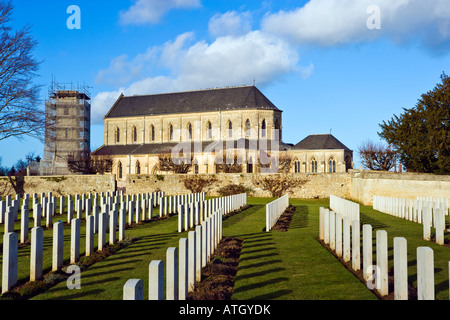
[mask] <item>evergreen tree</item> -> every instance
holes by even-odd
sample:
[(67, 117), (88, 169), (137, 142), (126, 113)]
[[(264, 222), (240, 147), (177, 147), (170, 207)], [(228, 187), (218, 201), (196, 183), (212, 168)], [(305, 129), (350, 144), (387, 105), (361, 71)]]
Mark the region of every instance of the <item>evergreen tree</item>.
[(415, 172), (441, 174), (450, 174), (450, 136), (449, 132), (450, 112), (450, 77), (443, 73), (441, 76), (442, 83), (438, 83), (433, 90), (423, 95), (414, 108), (408, 109), (403, 108), (405, 112), (399, 116), (395, 115), (389, 122), (383, 122), (380, 126), (382, 131), (378, 133), (380, 137), (393, 146), (399, 155), (401, 163), (410, 171)]

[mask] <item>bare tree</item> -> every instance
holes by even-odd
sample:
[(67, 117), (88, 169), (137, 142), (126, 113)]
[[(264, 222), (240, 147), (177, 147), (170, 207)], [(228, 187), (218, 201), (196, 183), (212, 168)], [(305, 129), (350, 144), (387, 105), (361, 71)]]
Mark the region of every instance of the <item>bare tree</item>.
[(381, 171), (389, 171), (395, 167), (398, 155), (390, 146), (386, 146), (381, 143), (375, 143), (369, 140), (369, 141), (363, 143), (359, 148), (359, 154), (361, 159), (362, 165), (366, 168), (370, 170)]
[(40, 86), (33, 84), (32, 80), (36, 75), (40, 62), (34, 59), (32, 53), (37, 45), (37, 41), (32, 38), (30, 34), (30, 28), (26, 27), (13, 33), (8, 25), (11, 18), (13, 6), (11, 1), (0, 0), (0, 110), (0, 140), (15, 137), (21, 139), (25, 136), (31, 136), (43, 140), (45, 124), (45, 112), (38, 107), (39, 103), (39, 94)]
[(111, 173), (113, 165), (113, 160), (111, 156), (101, 156), (91, 157), (89, 153), (78, 153), (67, 156), (67, 163), (69, 170), (73, 173), (86, 174), (100, 174)]
[(256, 177), (252, 179), (253, 184), (270, 193), (273, 197), (278, 198), (282, 196), (291, 190), (298, 189), (305, 185), (309, 180), (296, 177), (286, 174), (274, 174), (272, 175), (264, 175)]
[(192, 166), (193, 160), (193, 156), (191, 155), (187, 158), (183, 159), (181, 158), (173, 159), (171, 155), (169, 154), (160, 154), (158, 157), (159, 162), (158, 167), (159, 171), (168, 172), (172, 172), (176, 174), (187, 174), (190, 170)]
[(219, 173), (242, 173), (242, 162), (236, 153), (232, 155), (223, 153), (217, 155), (215, 160), (216, 164), (216, 172)]

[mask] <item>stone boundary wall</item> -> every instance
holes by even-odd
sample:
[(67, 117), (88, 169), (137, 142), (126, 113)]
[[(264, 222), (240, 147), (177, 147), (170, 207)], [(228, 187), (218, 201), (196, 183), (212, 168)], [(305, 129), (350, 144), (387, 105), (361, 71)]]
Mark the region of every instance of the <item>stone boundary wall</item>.
[(346, 173), (337, 173), (333, 174), (292, 174), (284, 175), (276, 174), (272, 175), (254, 174), (223, 174), (201, 175), (127, 175), (127, 194), (150, 192), (160, 190), (164, 190), (168, 195), (172, 195), (190, 193), (191, 191), (185, 187), (184, 179), (192, 179), (196, 177), (203, 179), (209, 179), (216, 180), (209, 186), (205, 187), (203, 191), (209, 196), (220, 196), (219, 190), (223, 187), (232, 185), (245, 187), (242, 191), (247, 193), (251, 197), (272, 197), (271, 192), (262, 189), (260, 179), (268, 176), (272, 178), (277, 176), (281, 179), (286, 176), (290, 179), (299, 180), (308, 180), (303, 186), (294, 189), (289, 192), (290, 198), (304, 198), (308, 199), (319, 198), (328, 198), (331, 193), (342, 197), (350, 197), (350, 176)]
[[(328, 198), (332, 195), (357, 202), (364, 205), (373, 205), (373, 195), (414, 199), (418, 197), (450, 198), (450, 175), (441, 176), (429, 174), (401, 173), (351, 170), (347, 173), (319, 174), (307, 174), (303, 173), (283, 175), (243, 174), (182, 175), (129, 175), (126, 182), (127, 194), (135, 194), (163, 190), (169, 195), (184, 194), (192, 192), (185, 187), (184, 180), (198, 178), (215, 180), (210, 186), (205, 187), (203, 191), (209, 196), (220, 196), (219, 189), (231, 185), (243, 187), (250, 197), (271, 197), (271, 193), (263, 189), (259, 181), (264, 177), (288, 177), (295, 180), (308, 180), (305, 184), (289, 191), (289, 198), (311, 199), (316, 198)], [(115, 175), (70, 175), (68, 176), (33, 176), (9, 179), (8, 177), (0, 177), (0, 196), (4, 197), (8, 195), (15, 196), (17, 191), (22, 194), (45, 193), (51, 192), (56, 196), (63, 195), (115, 191), (118, 187), (115, 180)]]
[(351, 194), (351, 199), (364, 205), (373, 205), (373, 195), (391, 197), (415, 199), (419, 197), (446, 198), (450, 198), (450, 175), (439, 175), (411, 173), (404, 173), (382, 172), (368, 171), (350, 170), (351, 182), (350, 186)]
[(43, 176), (7, 177), (0, 177), (0, 194), (3, 198), (7, 195), (15, 196), (18, 193), (23, 195), (23, 194), (27, 193), (31, 195), (35, 193), (39, 194), (52, 192), (54, 196), (81, 194), (97, 193), (112, 191), (116, 191), (116, 186), (115, 175), (68, 175), (66, 176)]

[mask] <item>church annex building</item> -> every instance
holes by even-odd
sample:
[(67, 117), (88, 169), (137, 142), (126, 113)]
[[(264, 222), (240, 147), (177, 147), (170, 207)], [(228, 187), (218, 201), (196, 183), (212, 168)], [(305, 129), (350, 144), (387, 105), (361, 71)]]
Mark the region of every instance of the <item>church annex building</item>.
[(262, 157), (268, 158), (276, 155), (281, 159), (290, 159), (282, 171), (292, 173), (341, 173), (353, 168), (353, 152), (332, 135), (328, 134), (310, 135), (295, 145), (282, 142), (282, 110), (278, 109), (256, 86), (242, 86), (194, 91), (135, 96), (125, 96), (121, 95), (104, 118), (104, 145), (92, 153), (93, 158), (110, 157), (113, 161), (112, 173), (120, 180), (125, 180), (128, 174), (167, 174), (159, 169), (160, 157), (173, 154), (173, 150), (178, 148), (191, 150), (192, 166), (188, 174), (217, 174), (218, 150), (223, 150), (220, 156), (233, 152), (235, 159), (242, 164), (242, 173), (263, 173), (267, 162), (261, 161)]

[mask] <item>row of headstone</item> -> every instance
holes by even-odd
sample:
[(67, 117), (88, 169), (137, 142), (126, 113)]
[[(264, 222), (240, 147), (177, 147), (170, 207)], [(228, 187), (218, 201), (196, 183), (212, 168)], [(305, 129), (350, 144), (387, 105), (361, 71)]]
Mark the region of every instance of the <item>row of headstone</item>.
[(444, 199), (419, 198), (414, 200), (412, 199), (376, 196), (375, 196), (373, 198), (373, 209), (399, 218), (418, 223), (423, 225), (423, 239), (429, 241), (431, 240), (431, 232), (433, 227), (435, 230), (435, 240), (437, 244), (444, 245), (444, 236), (446, 228), (445, 220), (445, 216), (448, 215), (448, 208)]
[[(149, 277), (148, 300), (164, 300), (164, 291), (166, 300), (186, 300), (189, 293), (194, 291), (197, 283), (201, 281), (201, 270), (210, 260), (222, 238), (222, 221), (224, 214), (224, 206), (220, 208), (195, 227), (195, 231), (189, 231), (188, 238), (181, 238), (179, 241), (179, 247), (172, 247), (167, 249), (166, 256), (166, 261), (158, 260), (151, 261), (149, 265)], [(142, 279), (130, 279), (125, 284), (123, 288), (123, 300), (144, 300), (144, 283)]]
[(181, 233), (189, 230), (200, 224), (220, 208), (222, 208), (223, 215), (226, 215), (247, 205), (247, 194), (243, 193), (243, 194), (234, 195), (210, 199), (206, 200), (203, 196), (199, 200), (195, 200), (188, 202), (183, 202), (179, 203), (177, 213), (178, 211), (178, 232)]
[[(126, 210), (122, 207), (119, 213), (117, 205), (112, 211), (109, 211), (106, 204), (105, 211), (101, 212), (97, 218), (98, 236), (98, 251), (103, 251), (107, 242), (107, 229), (109, 229), (109, 244), (114, 245), (118, 240), (122, 242), (125, 238)], [(17, 282), (18, 258), (18, 233), (10, 232), (4, 235), (2, 286), (2, 293), (9, 291)], [(40, 226), (36, 226), (31, 229), (30, 282), (39, 281), (42, 277), (43, 265), (44, 228)], [(64, 259), (63, 255), (64, 241), (64, 226), (62, 221), (53, 224), (52, 253), (52, 272), (61, 269)], [(75, 218), (71, 221), (70, 244), (70, 264), (77, 263), (80, 257), (80, 219)], [(95, 216), (90, 214), (86, 219), (86, 256), (92, 255), (95, 250), (94, 246)], [(116, 237), (117, 227), (119, 225), (119, 238)]]
[(337, 213), (341, 213), (343, 217), (344, 216), (348, 216), (350, 219), (350, 221), (356, 220), (360, 220), (360, 205), (357, 203), (332, 195), (330, 195), (330, 209)]
[(266, 205), (266, 232), (270, 232), (277, 222), (281, 216), (289, 206), (289, 195), (287, 194), (267, 204)]
[(429, 207), (433, 213), (436, 208), (442, 211), (445, 215), (449, 215), (450, 209), (450, 199), (440, 198), (429, 198), (419, 197), (415, 199), (378, 196), (373, 196), (373, 209), (385, 213), (411, 221), (422, 223), (424, 208)]
[[(359, 220), (350, 221), (349, 217), (324, 208), (320, 208), (320, 216), (319, 239), (329, 246), (332, 251), (345, 262), (351, 261), (352, 269), (356, 271), (361, 270), (361, 255), (363, 276), (369, 289), (376, 289), (382, 297), (389, 295), (388, 236), (386, 230), (377, 230), (375, 237), (375, 263), (373, 259), (373, 227), (368, 224), (362, 225), (362, 248), (361, 244), (361, 225)], [(402, 237), (395, 237), (393, 241), (394, 283), (394, 300), (408, 300), (408, 279), (407, 240)], [(417, 287), (419, 300), (431, 300), (435, 299), (434, 290), (434, 265), (433, 250), (428, 247), (418, 247), (417, 252)]]

